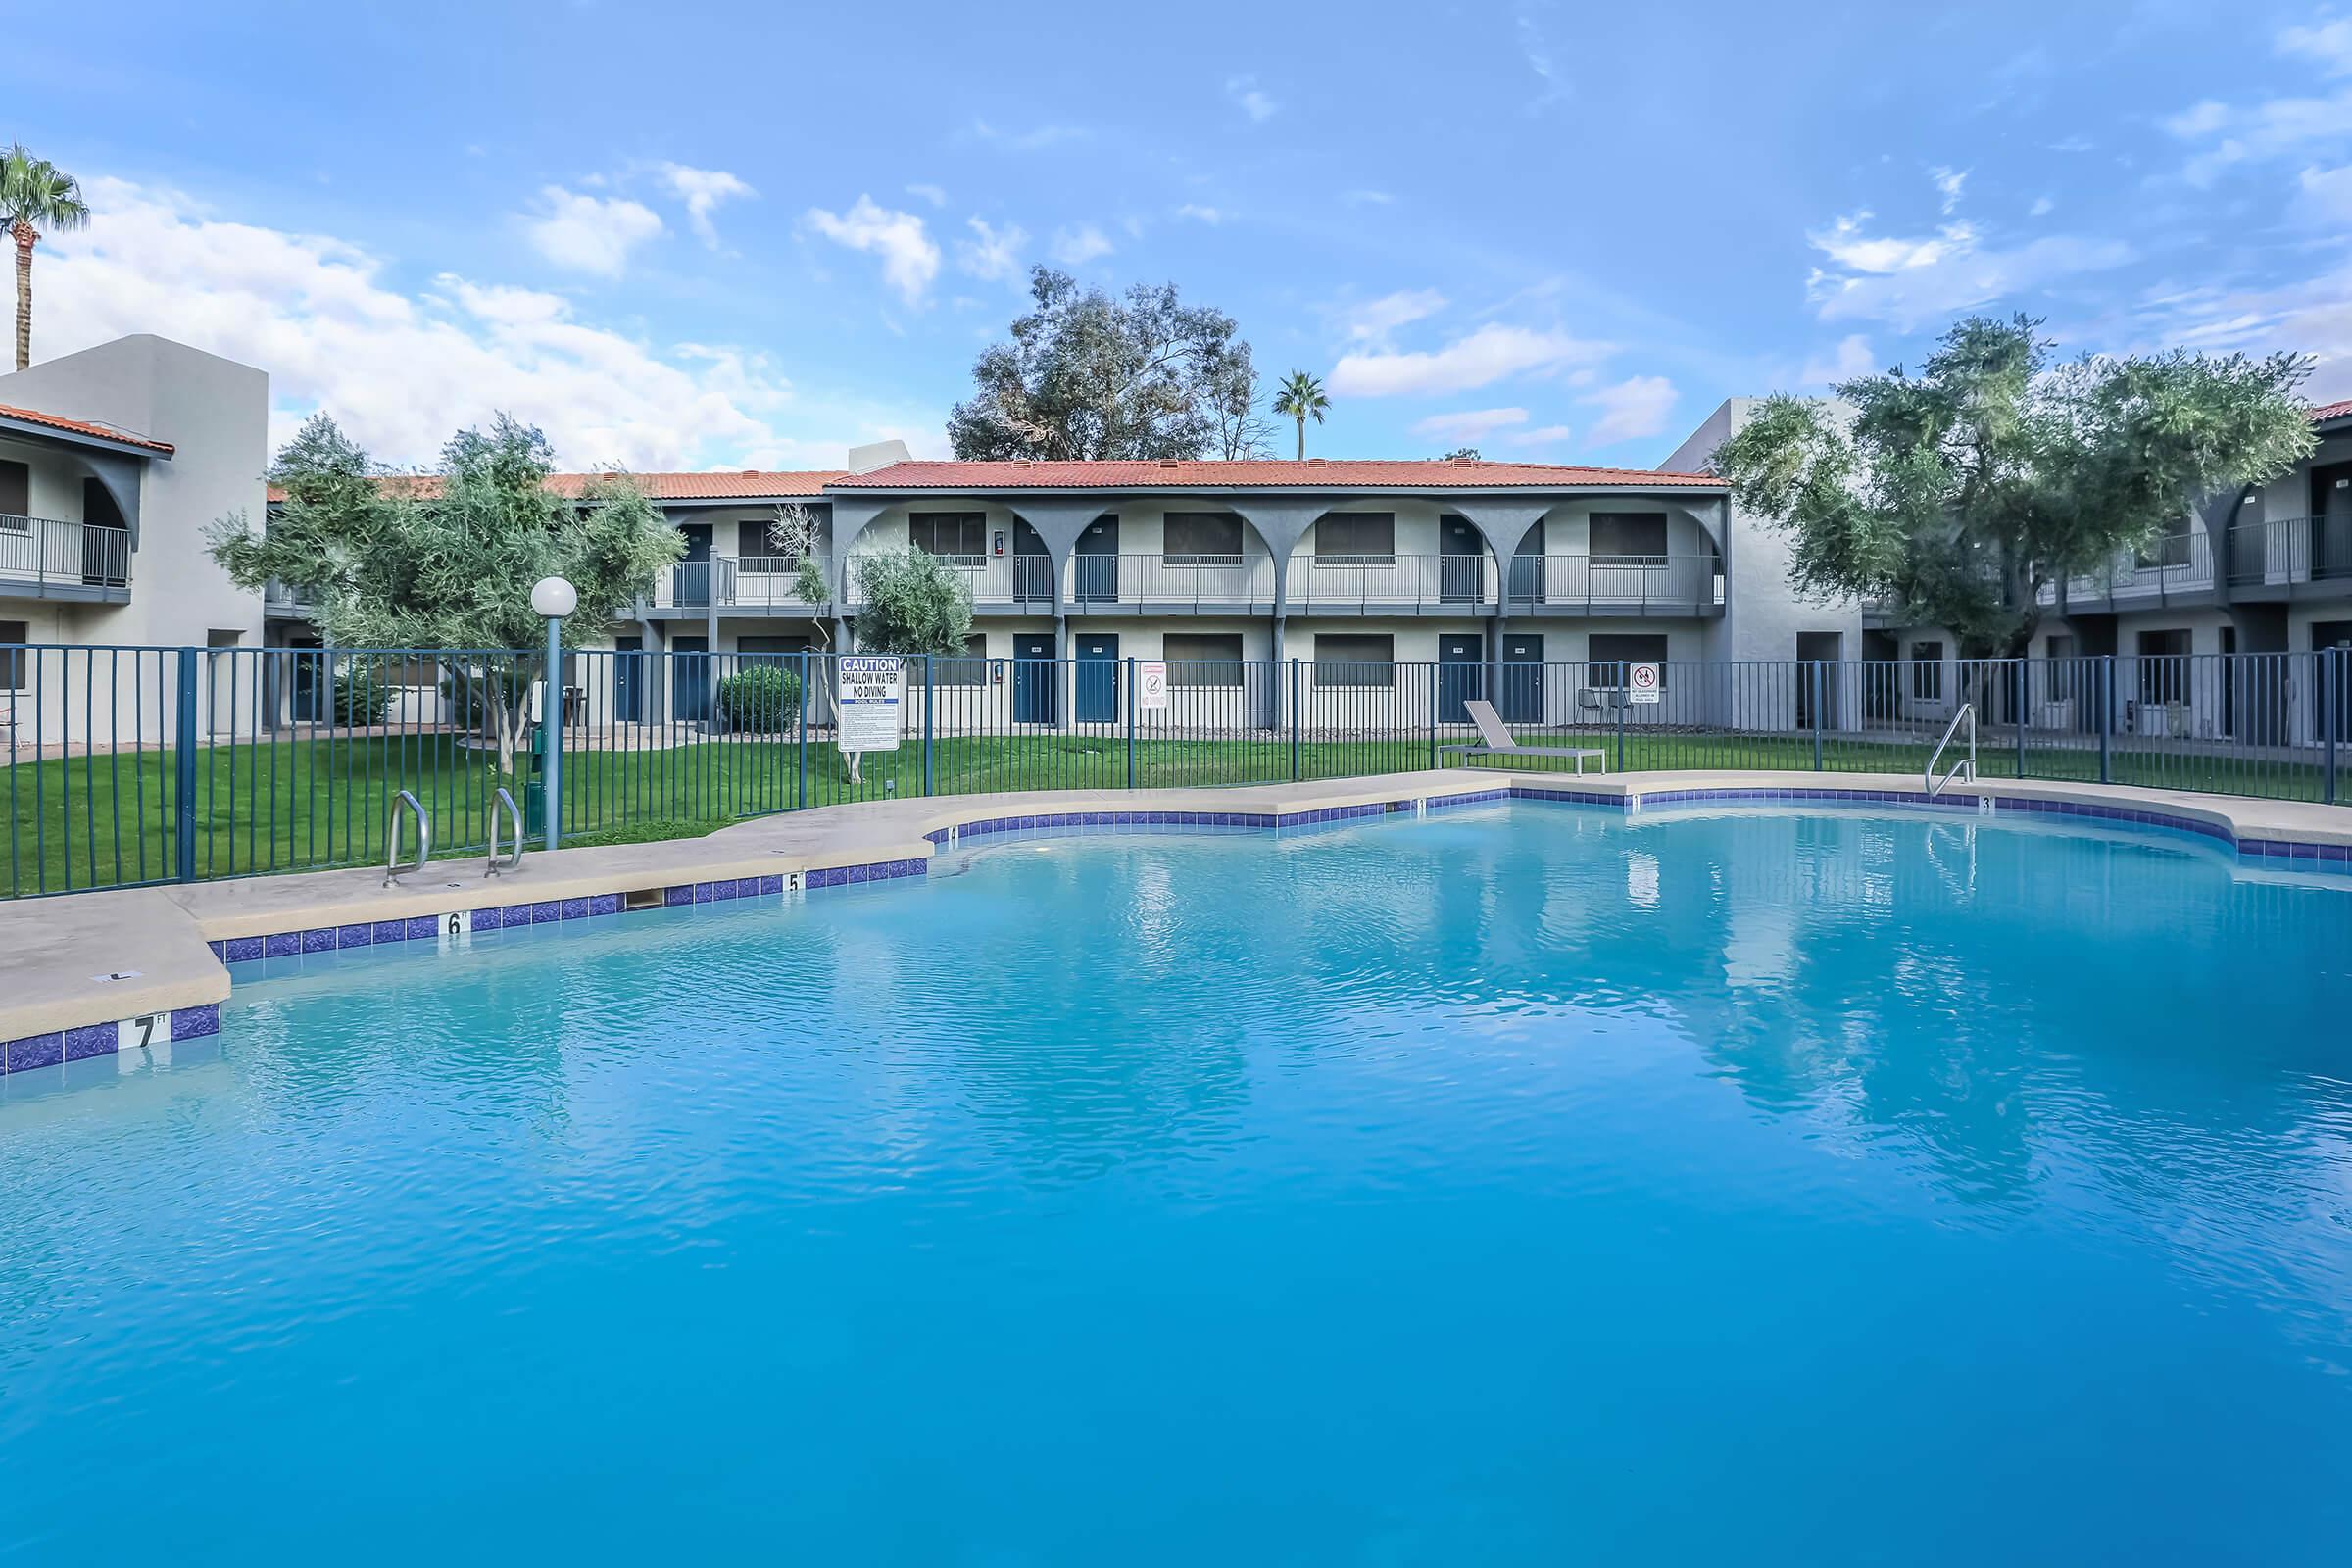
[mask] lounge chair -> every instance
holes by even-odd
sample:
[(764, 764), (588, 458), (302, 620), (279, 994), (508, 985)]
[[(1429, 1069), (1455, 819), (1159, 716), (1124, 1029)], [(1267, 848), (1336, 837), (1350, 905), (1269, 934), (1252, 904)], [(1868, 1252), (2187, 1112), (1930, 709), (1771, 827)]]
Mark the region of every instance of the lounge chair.
[(1596, 748), (1532, 747), (1519, 745), (1505, 726), (1493, 705), (1485, 700), (1470, 700), (1464, 706), (1483, 738), (1483, 744), (1448, 745), (1440, 748), (1441, 766), (1446, 754), (1460, 753), (1466, 765), (1472, 757), (1566, 758), (1575, 760), (1577, 775), (1583, 775), (1587, 760), (1596, 760), (1602, 773), (1606, 772), (1606, 751)]

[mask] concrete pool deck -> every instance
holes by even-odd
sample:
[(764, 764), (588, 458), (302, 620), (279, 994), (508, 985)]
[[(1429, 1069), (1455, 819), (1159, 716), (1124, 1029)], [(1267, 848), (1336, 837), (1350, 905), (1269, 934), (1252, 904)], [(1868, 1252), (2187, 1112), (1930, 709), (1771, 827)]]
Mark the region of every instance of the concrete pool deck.
[[(530, 854), (517, 871), (486, 878), (478, 858), (437, 860), (387, 889), (379, 866), (15, 901), (0, 907), (0, 1072), (104, 1054), (161, 1027), (166, 1040), (212, 1033), (232, 983), (226, 960), (434, 937), (454, 916), (482, 929), (919, 874), (942, 839), (1035, 827), (1131, 825), (1139, 822), (1273, 827), (1517, 794), (1643, 811), (1680, 806), (1799, 802), (1919, 804), (1924, 794), (1918, 775), (1706, 770), (1585, 776), (1499, 768), (1452, 768), (1313, 782), (1190, 789), (1044, 791), (862, 802), (756, 818), (700, 838)], [(2176, 827), (2214, 838), (2246, 858), (2296, 870), (2352, 872), (2352, 808), (2077, 783), (1989, 781), (1947, 788), (1941, 804), (1972, 807), (1981, 796), (2033, 810)]]

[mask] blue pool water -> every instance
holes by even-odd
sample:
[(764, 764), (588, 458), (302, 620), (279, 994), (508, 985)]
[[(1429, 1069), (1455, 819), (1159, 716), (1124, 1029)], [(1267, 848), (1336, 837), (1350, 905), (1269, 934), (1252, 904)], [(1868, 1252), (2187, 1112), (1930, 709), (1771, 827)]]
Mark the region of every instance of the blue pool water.
[(54, 1561), (711, 1559), (871, 1563), (2178, 1561), (2342, 1564), (2352, 1546), (2352, 889), (2262, 880), (2197, 841), (1855, 811), (1639, 819), (1526, 804), (1298, 834), (1054, 838), (943, 858), (931, 882), (503, 933), (466, 951), (323, 955), (242, 976), (218, 1043), (92, 1084), (9, 1081), (0, 1110), (0, 1551)]

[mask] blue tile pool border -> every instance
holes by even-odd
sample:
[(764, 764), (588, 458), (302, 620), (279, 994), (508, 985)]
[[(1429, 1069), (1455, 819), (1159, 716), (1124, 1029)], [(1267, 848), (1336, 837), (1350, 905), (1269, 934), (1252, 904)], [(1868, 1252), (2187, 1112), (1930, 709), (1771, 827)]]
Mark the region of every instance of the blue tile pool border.
[[(1745, 787), (1667, 790), (1622, 795), (1560, 786), (1515, 783), (1483, 790), (1431, 797), (1406, 797), (1294, 812), (1199, 809), (1072, 810), (984, 817), (925, 834), (935, 850), (991, 836), (1049, 830), (1057, 832), (1177, 827), (1282, 830), (1522, 800), (1610, 808), (1635, 817), (1658, 808), (1728, 804), (1880, 805), (1974, 811), (1978, 796), (1933, 798), (1923, 791)], [(2183, 831), (2234, 849), (2238, 860), (2266, 867), (2352, 874), (2352, 846), (2238, 836), (2222, 824), (2157, 808), (1995, 796), (1995, 812), (2063, 817)], [(900, 858), (866, 863), (675, 885), (653, 890), (660, 902), (642, 907), (679, 907), (887, 882), (928, 875), (930, 858)], [(227, 964), (438, 939), (445, 914), (324, 926), (208, 942), (215, 956)], [(13, 1073), (109, 1054), (130, 1037), (121, 1019), (0, 1043), (0, 1073)], [(627, 894), (615, 892), (473, 909), (469, 930), (480, 933), (609, 917), (627, 912)], [(220, 1030), (218, 1004), (152, 1014), (151, 1031), (169, 1042), (206, 1037)]]

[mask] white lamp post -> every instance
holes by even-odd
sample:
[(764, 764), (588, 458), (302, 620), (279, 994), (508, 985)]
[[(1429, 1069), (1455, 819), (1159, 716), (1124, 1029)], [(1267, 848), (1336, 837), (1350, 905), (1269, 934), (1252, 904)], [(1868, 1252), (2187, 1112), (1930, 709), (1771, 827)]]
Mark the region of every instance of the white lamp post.
[(546, 619), (546, 660), (543, 685), (541, 726), (544, 804), (544, 848), (553, 851), (561, 845), (561, 734), (563, 715), (561, 636), (563, 621), (576, 610), (577, 596), (574, 586), (562, 576), (550, 576), (535, 582), (530, 595), (532, 609)]

